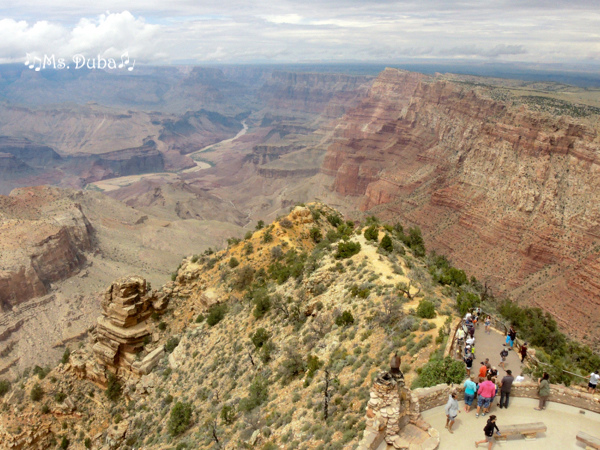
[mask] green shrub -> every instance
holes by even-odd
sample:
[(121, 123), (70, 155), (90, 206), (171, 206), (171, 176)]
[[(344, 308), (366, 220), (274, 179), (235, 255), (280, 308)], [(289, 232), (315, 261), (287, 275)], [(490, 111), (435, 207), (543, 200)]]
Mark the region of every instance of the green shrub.
[(257, 224), (255, 228), (256, 230), (260, 230), (260, 229), (264, 228), (264, 222), (263, 220), (259, 220), (257, 223)]
[(418, 317), (430, 319), (436, 316), (435, 308), (434, 303), (428, 300), (424, 299), (420, 301), (416, 311)]
[(224, 317), (228, 310), (227, 304), (221, 303), (219, 304), (215, 304), (210, 307), (208, 311), (207, 318), (207, 324), (212, 327), (220, 322)]
[(271, 307), (271, 301), (265, 289), (259, 289), (254, 292), (253, 301), (255, 306), (253, 310), (253, 315), (256, 319), (260, 319), (265, 316)]
[(225, 405), (221, 408), (220, 416), (224, 423), (228, 424), (228, 425), (232, 424), (235, 420), (235, 410), (233, 406)]
[(234, 257), (232, 257), (231, 259), (230, 257), (229, 264), (228, 262), (230, 268), (234, 268), (238, 266), (239, 265), (239, 261)]
[(365, 299), (369, 296), (370, 292), (369, 288), (362, 286), (360, 287), (355, 284), (351, 287), (350, 292), (353, 297), (358, 297), (364, 299)]
[(350, 242), (339, 242), (338, 247), (336, 254), (334, 255), (336, 259), (343, 259), (348, 258), (354, 255), (359, 253), (361, 249), (360, 243), (356, 242)]
[(63, 436), (61, 441), (60, 448), (64, 450), (65, 450), (69, 447), (70, 443), (69, 438), (68, 440), (66, 436)]
[(322, 236), (321, 230), (317, 227), (314, 227), (309, 230), (309, 232), (310, 238), (316, 243), (317, 243), (321, 242), (323, 237)]
[(64, 392), (60, 391), (55, 394), (55, 400), (57, 403), (61, 403), (65, 400), (67, 396)]
[(196, 319), (195, 322), (197, 323), (201, 323), (205, 320), (205, 316), (203, 314), (199, 314)]
[(476, 294), (460, 290), (460, 291), (457, 297), (457, 307), (460, 313), (464, 318), (467, 312), (480, 305), (480, 297)]
[(244, 239), (247, 240), (251, 239), (251, 238), (253, 234), (253, 232), (251, 231), (249, 231), (245, 234)]
[(273, 241), (273, 237), (272, 233), (270, 229), (267, 229), (264, 233), (262, 237), (262, 242), (265, 243), (269, 243)]
[(326, 217), (329, 223), (336, 228), (343, 223), (341, 217), (335, 214), (329, 214), (331, 215), (327, 215)]
[(113, 373), (109, 373), (108, 377), (107, 388), (105, 394), (110, 401), (115, 402), (120, 398), (121, 394), (121, 385), (117, 378)]
[(271, 334), (264, 328), (260, 328), (255, 331), (255, 333), (251, 336), (251, 340), (255, 347), (257, 349), (261, 348), (268, 341), (271, 336)]
[(61, 363), (63, 364), (67, 364), (69, 362), (70, 356), (71, 353), (69, 348), (66, 348), (61, 359)]
[(457, 384), (462, 383), (466, 375), (465, 363), (448, 356), (445, 359), (433, 358), (424, 366), (422, 368), (418, 377), (412, 385), (411, 388), (428, 387), (443, 383), (450, 384)]
[(171, 410), (170, 416), (167, 427), (168, 431), (171, 436), (176, 436), (182, 433), (189, 427), (192, 415), (192, 407), (191, 403), (183, 402), (178, 401)]
[(239, 406), (240, 410), (248, 412), (264, 403), (268, 398), (268, 378), (260, 374), (256, 375), (252, 383), (249, 388), (249, 395), (245, 398), (240, 401)]
[(389, 235), (386, 234), (382, 239), (379, 246), (383, 250), (387, 252), (392, 252), (394, 248), (393, 243)]
[(318, 357), (309, 354), (307, 358), (307, 377), (311, 378), (312, 377), (313, 377), (316, 371), (323, 366), (323, 361), (320, 361)]
[(337, 325), (341, 327), (342, 327), (350, 325), (354, 323), (354, 318), (351, 312), (349, 311), (345, 311), (335, 319), (336, 326)]
[(172, 336), (167, 341), (164, 347), (165, 348), (165, 352), (168, 354), (172, 353), (175, 348), (179, 345), (179, 338)]
[(89, 437), (87, 439), (86, 437), (84, 443), (85, 447), (86, 448), (91, 448), (92, 444), (91, 440)]
[(301, 355), (296, 347), (289, 345), (285, 350), (285, 358), (282, 362), (279, 368), (279, 372), (285, 382), (292, 378), (302, 373), (306, 370), (306, 365)]
[(49, 367), (43, 368), (39, 366), (36, 365), (33, 370), (33, 374), (38, 376), (39, 379), (44, 379), (50, 371), (50, 369)]
[(254, 277), (255, 272), (253, 268), (249, 265), (245, 265), (237, 269), (233, 282), (233, 286), (235, 289), (242, 290), (246, 288), (252, 284)]
[(41, 408), (41, 413), (44, 414), (48, 414), (50, 411), (50, 407), (45, 403)]
[(32, 401), (39, 401), (43, 398), (44, 394), (43, 388), (37, 383), (35, 383), (30, 392), (30, 397)]
[(371, 241), (376, 241), (378, 240), (379, 228), (378, 226), (374, 224), (367, 228), (364, 232), (364, 236), (366, 240)]
[(10, 383), (8, 380), (0, 380), (0, 398), (10, 391), (11, 384)]
[(158, 329), (161, 331), (165, 331), (167, 327), (167, 324), (163, 321), (161, 321), (158, 325)]

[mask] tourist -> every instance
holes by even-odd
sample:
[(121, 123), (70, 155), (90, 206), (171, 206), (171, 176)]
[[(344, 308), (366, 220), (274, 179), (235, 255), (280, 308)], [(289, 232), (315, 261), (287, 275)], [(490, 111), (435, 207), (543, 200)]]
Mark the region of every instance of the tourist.
[(401, 358), (398, 354), (398, 352), (395, 352), (390, 361), (390, 373), (395, 377), (400, 376), (401, 374), (400, 368), (401, 362)]
[(513, 347), (516, 339), (516, 334), (517, 334), (512, 325), (511, 326), (508, 334), (510, 339), (509, 346), (510, 344), (510, 349), (508, 350), (512, 350)]
[(527, 346), (527, 342), (523, 342), (525, 343), (521, 346), (520, 352), (521, 356), (521, 363), (525, 363), (524, 362), (527, 356), (527, 350), (528, 350)]
[(539, 407), (533, 409), (540, 411), (545, 409), (548, 398), (550, 394), (549, 373), (544, 373), (542, 378), (538, 379), (538, 383), (539, 389), (538, 387), (539, 401)]
[(473, 322), (474, 326), (478, 326), (479, 319), (478, 315), (475, 315), (473, 318)]
[(449, 397), (448, 401), (445, 407), (445, 411), (447, 416), (446, 427), (451, 434), (453, 434), (452, 427), (455, 422), (456, 417), (459, 412), (459, 407), (458, 402), (455, 397), (457, 396), (456, 392), (452, 392)]
[(501, 434), (496, 424), (496, 415), (491, 415), (487, 421), (487, 423), (484, 429), (485, 439), (480, 441), (475, 442), (476, 448), (482, 443), (488, 443), (488, 450), (492, 449), (493, 443), (493, 435), (495, 430), (498, 435), (502, 435)]
[(475, 394), (477, 390), (477, 386), (475, 382), (471, 378), (467, 378), (467, 379), (464, 383), (465, 391), (465, 395), (464, 399), (465, 403), (465, 412), (470, 412), (471, 406), (475, 397)]
[(597, 387), (598, 382), (600, 379), (600, 369), (599, 369), (595, 372), (591, 373), (590, 378), (588, 385), (588, 392), (593, 394), (595, 391)]
[(492, 316), (488, 315), (485, 320), (484, 325), (485, 323), (485, 333), (490, 334), (491, 334), (491, 317)]
[(467, 377), (470, 377), (471, 375), (471, 371), (473, 362), (473, 358), (472, 354), (468, 354), (464, 356), (464, 361), (466, 365)]
[(497, 377), (498, 375), (498, 371), (496, 367), (492, 367), (487, 373), (493, 377)]
[(501, 359), (499, 366), (505, 369), (505, 365), (506, 359), (508, 356), (508, 350), (505, 348), (504, 347), (500, 353)]
[(511, 370), (507, 370), (506, 373), (507, 375), (503, 377), (500, 383), (500, 394), (501, 392), (500, 402), (498, 405), (500, 409), (504, 408), (508, 408), (510, 392), (514, 378)]
[(483, 416), (485, 416), (489, 410), (490, 405), (493, 397), (495, 396), (496, 388), (495, 384), (491, 381), (491, 377), (489, 375), (484, 382), (479, 385), (478, 390), (479, 398), (478, 396), (477, 410), (476, 417), (479, 417), (481, 409), (483, 411)]
[(465, 342), (466, 342), (466, 344), (473, 346), (475, 342), (475, 338), (470, 336), (468, 337), (467, 338)]
[(488, 370), (485, 364), (486, 363), (482, 361), (479, 369), (479, 376), (480, 378), (484, 378), (487, 376), (487, 372)]
[(465, 341), (464, 341), (466, 333), (465, 332), (461, 325), (457, 330), (456, 335), (457, 351), (457, 355), (460, 355), (460, 353)]
[(472, 323), (471, 323), (469, 327), (468, 328), (468, 333), (470, 337), (474, 337), (475, 329), (475, 328)]
[(489, 358), (486, 358), (484, 364), (485, 362), (485, 365), (487, 369), (487, 373), (490, 373), (490, 371), (492, 367), (490, 361), (489, 363)]

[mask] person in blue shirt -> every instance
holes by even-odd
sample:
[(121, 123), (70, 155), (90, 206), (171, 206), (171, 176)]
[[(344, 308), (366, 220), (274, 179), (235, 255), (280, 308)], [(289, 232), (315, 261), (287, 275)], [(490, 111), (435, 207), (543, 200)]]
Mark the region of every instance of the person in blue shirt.
[(469, 412), (475, 397), (475, 393), (477, 392), (477, 385), (472, 379), (468, 378), (464, 383), (465, 391), (465, 412)]

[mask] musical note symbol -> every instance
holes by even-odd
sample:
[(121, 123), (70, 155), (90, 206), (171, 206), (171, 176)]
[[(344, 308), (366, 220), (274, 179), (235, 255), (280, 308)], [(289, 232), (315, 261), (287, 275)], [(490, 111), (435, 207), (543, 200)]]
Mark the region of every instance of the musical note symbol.
[(133, 70), (135, 66), (135, 61), (134, 59), (133, 64), (131, 67), (128, 67), (128, 71), (133, 71)]
[[(42, 63), (42, 62), (41, 58), (37, 57), (34, 57), (33, 60), (33, 64), (31, 64), (28, 66), (30, 70), (31, 69), (35, 67), (35, 69), (35, 71), (40, 71)], [(40, 66), (36, 67), (35, 66), (37, 60), (38, 62), (39, 60), (39, 65)]]
[[(118, 65), (118, 68), (121, 69), (126, 65), (128, 65), (130, 60), (129, 59), (128, 51), (127, 51), (121, 55), (121, 64)], [(125, 61), (124, 59), (125, 57)]]
[(28, 53), (26, 53), (26, 60), (24, 64), (24, 65), (29, 66), (30, 62), (30, 57), (32, 56)]

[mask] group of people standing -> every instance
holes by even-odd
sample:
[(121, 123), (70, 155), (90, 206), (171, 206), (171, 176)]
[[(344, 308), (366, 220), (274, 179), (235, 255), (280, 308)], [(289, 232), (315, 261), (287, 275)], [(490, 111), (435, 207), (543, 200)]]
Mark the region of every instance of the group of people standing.
[[(509, 352), (513, 349), (517, 334), (512, 325), (507, 333), (506, 340), (500, 353), (500, 367), (505, 370), (506, 375), (499, 379), (498, 370), (490, 364), (489, 357), (482, 361), (476, 375), (471, 375), (472, 367), (475, 356), (475, 330), (482, 316), (481, 310), (477, 309), (471, 313), (467, 313), (456, 334), (458, 351), (461, 352), (467, 371), (467, 378), (464, 384), (464, 412), (469, 413), (476, 401), (476, 417), (485, 417), (493, 406), (496, 396), (500, 396), (497, 406), (501, 409), (508, 409), (511, 390), (514, 382), (524, 380), (522, 376), (514, 377), (512, 371), (506, 368), (506, 362)], [(445, 410), (447, 418), (446, 427), (451, 434), (453, 426), (460, 410), (457, 399), (458, 393), (454, 390), (450, 395)], [(488, 443), (488, 449), (492, 448), (494, 431), (500, 434), (496, 422), (496, 415), (490, 415), (484, 428), (485, 440), (475, 442), (476, 447), (483, 443)], [(545, 409), (550, 392), (549, 375), (545, 372), (543, 377), (538, 380), (540, 401), (537, 410)], [(484, 320), (486, 334), (491, 333), (491, 316), (487, 315)], [(526, 342), (520, 349), (521, 362), (524, 362), (527, 355), (527, 347)]]

